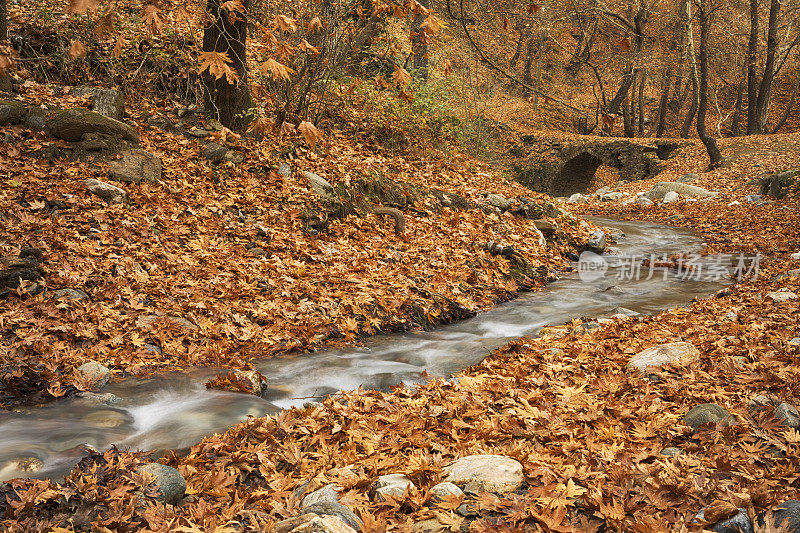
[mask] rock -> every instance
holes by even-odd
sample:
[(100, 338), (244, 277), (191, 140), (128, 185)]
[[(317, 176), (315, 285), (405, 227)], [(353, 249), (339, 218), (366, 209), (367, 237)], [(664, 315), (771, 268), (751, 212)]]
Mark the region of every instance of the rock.
[(85, 109), (71, 109), (57, 112), (47, 120), (46, 126), (52, 136), (71, 142), (77, 142), (82, 140), (84, 133), (98, 133), (111, 136), (138, 143), (139, 139), (137, 131), (129, 125), (119, 121)]
[(28, 113), (28, 108), (24, 103), (12, 100), (0, 100), (0, 126), (20, 124), (23, 121)]
[(97, 406), (105, 406), (117, 404), (123, 400), (119, 397), (111, 393), (99, 393), (84, 391), (76, 394), (76, 398), (84, 404), (87, 404)]
[(312, 513), (321, 516), (334, 516), (339, 518), (348, 526), (357, 531), (360, 531), (363, 524), (361, 520), (353, 511), (339, 503), (324, 502), (320, 502), (304, 508), (304, 513)]
[(12, 478), (18, 477), (22, 474), (27, 474), (26, 478), (32, 474), (41, 471), (44, 467), (43, 461), (36, 457), (30, 456), (28, 457), (21, 457), (9, 460), (0, 465), (0, 479), (5, 480)]
[(680, 196), (677, 192), (673, 191), (668, 191), (664, 196), (662, 203), (670, 203), (677, 202), (680, 198)]
[(547, 246), (547, 242), (545, 238), (544, 233), (540, 230), (534, 225), (532, 229), (533, 231), (537, 236), (537, 242), (540, 247), (544, 248)]
[(800, 337), (795, 337), (791, 339), (787, 342), (787, 343), (792, 346), (800, 346)]
[(260, 397), (267, 391), (267, 381), (258, 370), (251, 370), (247, 371), (243, 370), (234, 370), (234, 375), (250, 384), (252, 389), (253, 394)]
[(80, 290), (74, 289), (66, 288), (54, 291), (52, 298), (55, 299), (62, 299), (66, 301), (84, 301), (89, 300), (89, 296), (84, 292)]
[(278, 171), (277, 171), (279, 175), (285, 178), (287, 178), (291, 177), (292, 171), (291, 167), (289, 164), (285, 163), (280, 163), (278, 167)]
[(680, 448), (674, 447), (668, 447), (663, 449), (660, 453), (665, 456), (670, 457), (675, 457), (683, 454), (683, 452)]
[(598, 229), (591, 233), (586, 246), (586, 249), (597, 254), (601, 254), (605, 251), (606, 247), (606, 237), (604, 231)]
[(472, 455), (460, 459), (443, 469), (445, 476), (444, 481), (453, 483), (467, 492), (478, 493), (485, 491), (501, 494), (515, 490), (524, 482), (522, 466), (518, 461), (508, 457), (497, 455)]
[(189, 136), (200, 139), (208, 137), (210, 135), (210, 131), (200, 128), (193, 127), (185, 132), (189, 135)]
[(154, 477), (156, 486), (160, 489), (160, 495), (155, 498), (161, 502), (175, 505), (184, 497), (186, 489), (186, 481), (177, 469), (158, 463), (148, 463), (137, 468), (137, 472), (148, 474)]
[(142, 329), (148, 329), (158, 320), (164, 319), (169, 323), (175, 327), (190, 330), (197, 330), (198, 328), (195, 324), (184, 318), (175, 316), (140, 315), (135, 322), (136, 327)]
[(43, 278), (43, 274), (38, 265), (42, 256), (41, 249), (35, 248), (23, 247), (18, 257), (4, 256), (0, 258), (0, 291), (0, 296), (2, 296), (16, 290), (20, 287), (20, 280), (34, 282), (26, 287), (26, 293), (30, 295), (36, 295), (44, 289), (37, 281)]
[[(753, 525), (747, 512), (744, 508), (739, 508), (737, 514), (730, 518), (725, 519), (705, 527), (717, 533), (754, 533)], [(705, 521), (705, 507), (696, 516), (696, 521)]]
[(460, 515), (468, 518), (472, 518), (480, 516), (481, 512), (478, 508), (474, 501), (469, 501), (461, 504), (455, 511)]
[(357, 531), (348, 525), (340, 518), (336, 516), (319, 516), (311, 513), (307, 513), (300, 516), (281, 521), (275, 524), (270, 530), (273, 533), (349, 533)]
[(686, 365), (699, 359), (700, 352), (695, 346), (687, 342), (677, 342), (675, 343), (669, 343), (651, 347), (644, 350), (632, 357), (627, 366), (629, 370), (637, 370), (644, 373), (647, 369), (656, 369), (665, 365), (670, 364)]
[(594, 321), (590, 321), (582, 324), (572, 329), (572, 333), (580, 335), (588, 333), (593, 330), (598, 329), (602, 326), (600, 323)]
[(417, 522), (413, 526), (412, 533), (440, 533), (451, 532), (452, 530), (449, 525), (445, 524), (435, 517)]
[(213, 163), (217, 163), (225, 160), (225, 156), (228, 150), (227, 148), (221, 146), (215, 142), (211, 142), (206, 145), (203, 152), (204, 157)]
[(640, 316), (641, 314), (635, 311), (622, 307), (616, 307), (612, 312), (612, 316), (616, 316), (620, 315), (629, 317)]
[(654, 202), (647, 198), (643, 196), (639, 196), (639, 197), (633, 200), (632, 202), (634, 205), (645, 206), (645, 207), (654, 205)]
[(409, 478), (402, 474), (391, 474), (387, 475), (379, 476), (377, 483), (376, 494), (382, 498), (387, 495), (398, 497), (402, 496), (408, 488), (415, 488), (414, 484)]
[(224, 160), (236, 164), (241, 164), (244, 160), (244, 155), (234, 150), (227, 150), (224, 156)]
[(23, 124), (30, 129), (37, 131), (45, 131), (47, 123), (47, 118), (44, 111), (41, 107), (31, 107), (24, 119)]
[(459, 496), (463, 494), (463, 492), (458, 486), (453, 483), (449, 482), (441, 482), (431, 488), (430, 492), (434, 499), (441, 500), (446, 498), (450, 496)]
[(492, 193), (487, 195), (487, 202), (491, 205), (503, 211), (509, 210), (513, 204), (513, 200), (507, 198), (499, 194)]
[(748, 195), (745, 197), (745, 201), (749, 203), (757, 203), (762, 201), (762, 197), (761, 195), (751, 194), (752, 195)]
[(800, 429), (800, 414), (796, 408), (793, 405), (783, 402), (776, 407), (774, 412), (775, 418), (782, 421), (783, 424), (794, 429)]
[(730, 311), (726, 313), (725, 318), (725, 319), (730, 321), (734, 321), (738, 320), (738, 315), (735, 311)]
[(96, 428), (116, 428), (131, 424), (134, 420), (124, 411), (109, 409), (100, 409), (91, 412), (83, 416), (83, 421)]
[(582, 204), (587, 203), (588, 199), (583, 195), (579, 193), (574, 193), (576, 194), (571, 195), (567, 201), (567, 203)]
[(691, 173), (687, 173), (689, 174), (685, 174), (676, 180), (679, 183), (691, 183), (695, 181), (701, 177), (697, 174)]
[(86, 151), (99, 151), (109, 149), (109, 144), (100, 134), (92, 133), (87, 133), (82, 136), (82, 140), (80, 144)]
[(728, 207), (731, 207), (741, 205), (741, 203), (737, 201), (733, 201), (728, 204), (727, 203)]
[(110, 174), (113, 179), (124, 182), (137, 183), (144, 181), (154, 183), (161, 179), (162, 165), (160, 158), (146, 151), (139, 149), (123, 151), (121, 159), (112, 161), (110, 165)]
[(693, 197), (713, 197), (719, 193), (709, 191), (705, 189), (684, 183), (672, 182), (662, 182), (657, 184), (649, 191), (644, 196), (651, 200), (662, 200), (668, 192), (672, 191), (684, 196)]
[(159, 346), (149, 343), (145, 343), (143, 346), (144, 349), (151, 353), (158, 355), (162, 355), (163, 351)]
[(313, 505), (320, 503), (338, 503), (338, 497), (339, 491), (343, 489), (338, 485), (334, 484), (330, 484), (309, 494), (304, 497), (301, 503), (301, 510)]
[(611, 192), (611, 190), (608, 186), (604, 186), (600, 188), (594, 193), (598, 196), (601, 196), (606, 193)]
[(90, 361), (83, 364), (76, 369), (76, 377), (91, 384), (93, 388), (102, 388), (108, 384), (111, 376), (111, 371), (105, 366), (94, 361)]
[(313, 192), (322, 197), (329, 200), (336, 200), (338, 198), (331, 184), (320, 176), (308, 171), (303, 171), (303, 175), (308, 179), (309, 186)]
[(782, 290), (767, 293), (766, 296), (779, 303), (791, 300), (798, 298), (796, 294), (792, 292), (787, 289), (780, 289)]
[(549, 236), (555, 234), (558, 229), (557, 225), (547, 220), (542, 219), (538, 219), (533, 221), (534, 226), (544, 235)]
[[(800, 532), (800, 501), (796, 500), (788, 500), (774, 508), (763, 512), (756, 516), (755, 523), (760, 528), (776, 528), (772, 530), (783, 531), (790, 533), (796, 533)], [(776, 529), (781, 527), (785, 529)]]
[(89, 178), (84, 181), (84, 186), (87, 190), (109, 203), (123, 203), (127, 201), (127, 194), (125, 190), (110, 184), (91, 178)]
[(619, 200), (625, 196), (624, 193), (620, 192), (610, 192), (604, 194), (600, 196), (600, 200), (604, 202), (613, 201)]
[(691, 427), (695, 432), (702, 424), (713, 423), (729, 423), (733, 421), (733, 416), (725, 409), (718, 405), (710, 403), (706, 403), (695, 406), (683, 418), (684, 422)]
[(789, 188), (798, 181), (797, 179), (800, 174), (800, 169), (795, 169), (773, 174), (769, 174), (755, 181), (759, 184), (759, 191), (761, 195), (768, 195), (774, 198), (783, 198), (787, 193)]
[(74, 96), (93, 96), (93, 101), (91, 109), (95, 112), (107, 117), (120, 121), (123, 117), (124, 113), (124, 99), (120, 91), (114, 89), (98, 87), (79, 86), (71, 89), (70, 94)]

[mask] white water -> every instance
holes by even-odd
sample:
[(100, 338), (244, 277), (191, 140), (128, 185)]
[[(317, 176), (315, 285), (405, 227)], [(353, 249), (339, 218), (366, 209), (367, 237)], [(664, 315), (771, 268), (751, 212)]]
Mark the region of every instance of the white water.
[[(564, 323), (576, 317), (609, 316), (617, 306), (648, 314), (689, 303), (693, 298), (706, 296), (720, 289), (724, 283), (680, 280), (676, 278), (618, 281), (612, 268), (605, 278), (585, 283), (572, 273), (540, 292), (526, 294), (489, 312), (433, 331), (386, 335), (368, 339), (365, 345), (258, 362), (256, 367), (268, 378), (269, 388), (266, 400), (243, 394), (206, 390), (202, 384), (219, 369), (196, 370), (190, 373), (147, 380), (130, 380), (112, 384), (105, 390), (123, 398), (120, 403), (110, 406), (93, 406), (82, 400), (59, 402), (25, 412), (0, 414), (0, 480), (20, 476), (53, 477), (65, 474), (81, 455), (71, 448), (85, 443), (100, 451), (114, 445), (124, 449), (171, 449), (191, 446), (203, 437), (223, 430), (250, 415), (259, 416), (301, 404), (336, 391), (356, 389), (360, 386), (385, 390), (400, 383), (408, 385), (423, 381), (429, 376), (446, 376), (477, 363), (492, 350), (517, 337), (536, 334), (543, 325)], [(624, 254), (663, 254), (700, 252), (703, 241), (689, 232), (642, 222), (620, 222), (597, 219), (598, 223), (625, 231), (627, 237), (617, 245)], [(19, 458), (38, 458), (45, 466), (37, 472), (21, 471), (15, 463)]]

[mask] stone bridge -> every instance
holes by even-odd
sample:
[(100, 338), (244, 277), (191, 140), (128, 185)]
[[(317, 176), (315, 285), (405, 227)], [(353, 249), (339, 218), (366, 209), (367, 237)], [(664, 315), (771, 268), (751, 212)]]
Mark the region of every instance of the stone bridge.
[(676, 149), (691, 144), (687, 141), (654, 139), (630, 139), (591, 137), (573, 137), (568, 139), (540, 136), (527, 135), (522, 138), (523, 145), (513, 149), (519, 156), (514, 165), (518, 181), (531, 189), (554, 196), (569, 196), (577, 192), (583, 193), (587, 191), (600, 165), (607, 165), (618, 170), (621, 179), (631, 181), (651, 178), (663, 170), (663, 163)]

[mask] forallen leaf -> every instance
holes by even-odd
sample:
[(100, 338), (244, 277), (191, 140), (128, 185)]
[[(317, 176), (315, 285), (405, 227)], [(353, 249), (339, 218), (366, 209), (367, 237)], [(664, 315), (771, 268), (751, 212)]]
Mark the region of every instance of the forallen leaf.
[(273, 20), (273, 22), (276, 28), (283, 32), (288, 32), (292, 33), (296, 31), (297, 28), (295, 19), (293, 19), (284, 15), (276, 15)]
[(228, 17), (230, 25), (235, 23), (239, 15), (237, 14), (245, 14), (245, 9), (240, 0), (228, 0), (220, 5), (220, 10), (224, 10), (228, 12)]
[(290, 81), (290, 74), (295, 71), (271, 58), (262, 64), (261, 69), (263, 75), (270, 76), (275, 80), (281, 80)]
[(13, 68), (15, 64), (13, 59), (16, 54), (15, 50), (9, 46), (5, 45), (0, 45), (0, 75), (4, 75)]
[(323, 26), (321, 21), (319, 17), (315, 17), (313, 18), (312, 18), (308, 25), (308, 30), (311, 34), (312, 33), (319, 31), (323, 29)]
[(433, 34), (437, 33), (447, 26), (443, 21), (430, 13), (420, 27), (420, 29), (424, 30), (426, 33)]
[(67, 14), (72, 15), (76, 14), (80, 15), (85, 14), (90, 11), (98, 11), (98, 0), (70, 0), (66, 12)]
[(322, 133), (311, 123), (306, 121), (302, 121), (299, 125), (297, 129), (303, 136), (306, 142), (315, 150), (317, 142), (321, 141), (323, 137)]
[(392, 80), (399, 86), (404, 89), (410, 84), (411, 80), (411, 76), (407, 70), (401, 67), (397, 67), (392, 75)]
[(85, 56), (87, 52), (86, 48), (81, 41), (76, 39), (76, 40), (72, 41), (69, 51), (69, 57), (74, 60)]
[(205, 52), (205, 51), (200, 54), (201, 63), (200, 68), (201, 73), (207, 70), (215, 79), (219, 79), (225, 77), (229, 84), (235, 84), (238, 80), (238, 74), (228, 65), (231, 61), (226, 53), (213, 51)]
[(126, 40), (120, 35), (117, 39), (114, 47), (112, 51), (113, 58), (119, 59), (122, 55), (126, 46), (128, 44)]
[(161, 17), (159, 8), (152, 4), (147, 4), (144, 9), (142, 18), (142, 22), (148, 29), (151, 33), (156, 34), (160, 33), (164, 23)]
[(321, 51), (317, 48), (308, 43), (304, 38), (300, 43), (299, 48), (300, 48), (308, 53), (312, 55), (319, 55)]

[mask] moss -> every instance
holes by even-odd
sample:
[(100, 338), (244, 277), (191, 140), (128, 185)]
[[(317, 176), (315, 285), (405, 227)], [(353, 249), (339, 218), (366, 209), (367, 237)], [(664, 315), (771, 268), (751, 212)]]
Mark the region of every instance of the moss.
[(519, 163), (515, 163), (512, 169), (514, 171), (516, 180), (525, 187), (535, 190), (544, 182), (547, 175), (547, 166), (545, 162), (539, 161), (531, 163), (527, 160)]
[(18, 124), (23, 121), (27, 113), (27, 107), (24, 103), (12, 100), (0, 100), (0, 125), (9, 125)]
[(53, 136), (71, 142), (81, 141), (84, 134), (89, 133), (98, 133), (111, 136), (116, 136), (132, 142), (138, 142), (138, 134), (135, 129), (124, 123), (84, 109), (70, 109), (57, 112), (47, 121), (47, 126)]

